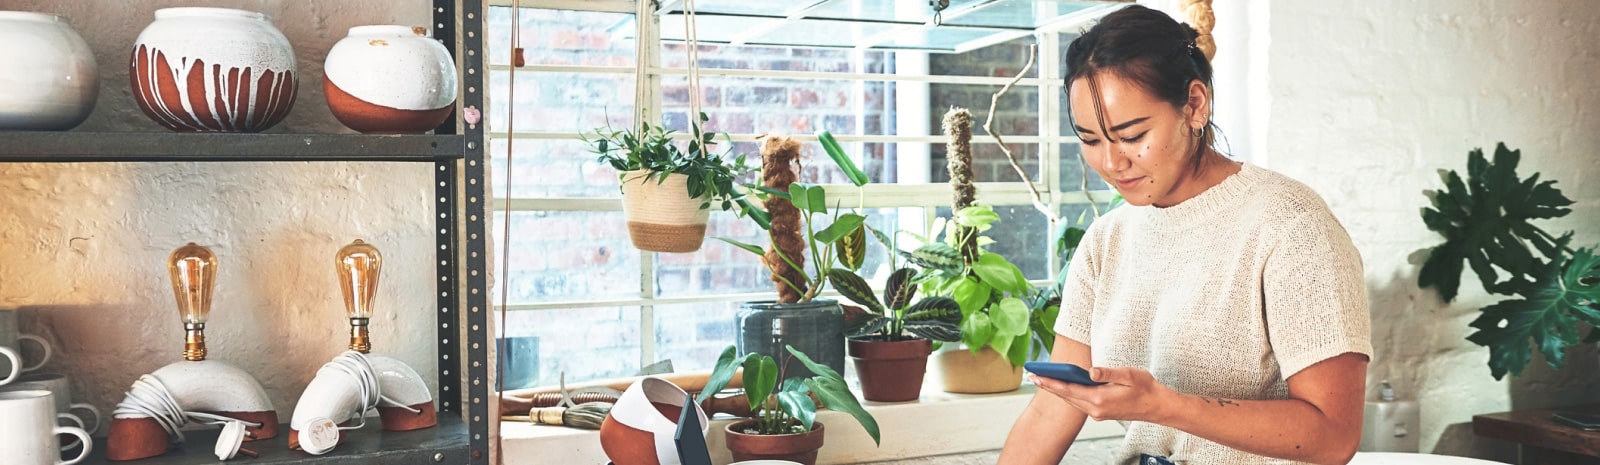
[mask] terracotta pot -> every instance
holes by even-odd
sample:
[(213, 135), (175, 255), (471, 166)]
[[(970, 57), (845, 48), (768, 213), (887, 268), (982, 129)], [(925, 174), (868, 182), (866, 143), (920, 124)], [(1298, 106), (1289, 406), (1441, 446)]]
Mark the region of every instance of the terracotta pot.
[(450, 115), (456, 98), (458, 86), (454, 63), (448, 51), (440, 42), (429, 37), (427, 28), (389, 25), (351, 27), (346, 37), (335, 44), (325, 60), (323, 85), (331, 112), (344, 125), (359, 132), (377, 134), (420, 134), (436, 128)]
[(970, 350), (963, 348), (941, 352), (935, 356), (936, 362), (940, 368), (944, 391), (954, 393), (982, 394), (1014, 391), (1019, 388), (1022, 380), (1023, 368), (1012, 365), (990, 347), (984, 347), (975, 356)]
[(919, 398), (929, 356), (932, 350), (931, 341), (921, 338), (898, 341), (888, 341), (875, 336), (848, 339), (847, 347), (861, 382), (863, 395), (866, 400), (884, 402), (899, 402), (915, 400)]
[(751, 419), (729, 424), (725, 428), (726, 442), (734, 461), (769, 460), (785, 460), (807, 465), (815, 465), (818, 450), (823, 446), (825, 437), (823, 423), (814, 421), (812, 430), (808, 433), (798, 434), (764, 435), (743, 433), (744, 429), (754, 424), (756, 420)]
[(92, 112), (98, 96), (98, 78), (97, 63), (88, 45), (63, 17), (30, 12), (0, 11), (0, 44), (5, 44), (7, 52), (4, 66), (0, 66), (0, 130), (68, 130), (82, 123)]
[(685, 408), (692, 408), (701, 426), (701, 435), (709, 426), (709, 421), (704, 411), (697, 405), (685, 402), (690, 399), (687, 393), (672, 383), (659, 378), (647, 377), (632, 384), (619, 398), (602, 423), (600, 430), (600, 444), (608, 458), (616, 465), (648, 465), (677, 464), (678, 456), (674, 440), (678, 421)]
[(259, 132), (277, 124), (288, 114), (295, 100), (297, 88), (295, 57), (289, 42), (262, 13), (234, 9), (185, 7), (160, 9), (155, 12), (155, 19), (138, 37), (131, 55), (129, 75), (135, 100), (147, 116), (168, 129), (183, 132)]
[(653, 176), (647, 180), (645, 171), (629, 171), (621, 177), (623, 208), (631, 241), (636, 248), (647, 251), (671, 253), (685, 253), (698, 251), (704, 238), (710, 210), (700, 208), (705, 198), (689, 198), (687, 184), (688, 176), (680, 174), (669, 174), (664, 182)]

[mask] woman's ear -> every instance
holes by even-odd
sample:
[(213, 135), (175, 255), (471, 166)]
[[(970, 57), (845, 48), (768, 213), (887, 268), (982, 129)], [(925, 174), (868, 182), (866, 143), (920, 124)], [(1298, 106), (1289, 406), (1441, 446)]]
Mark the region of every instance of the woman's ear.
[(1201, 80), (1195, 79), (1188, 84), (1188, 97), (1185, 106), (1187, 122), (1190, 129), (1200, 129), (1210, 122), (1211, 110), (1211, 96), (1208, 88)]

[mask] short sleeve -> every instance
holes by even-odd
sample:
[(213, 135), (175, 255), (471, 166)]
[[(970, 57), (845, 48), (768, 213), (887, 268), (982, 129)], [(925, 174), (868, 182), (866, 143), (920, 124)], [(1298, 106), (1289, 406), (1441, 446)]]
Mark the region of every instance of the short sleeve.
[(1283, 378), (1287, 379), (1305, 368), (1332, 357), (1353, 352), (1371, 357), (1370, 318), (1361, 259), (1346, 231), (1328, 211), (1324, 209), (1303, 214), (1290, 223), (1267, 258), (1263, 278), (1264, 310), (1269, 341)]
[(1061, 291), (1061, 299), (1060, 310), (1054, 329), (1057, 334), (1091, 346), (1091, 332), (1095, 301), (1094, 285), (1097, 280), (1098, 268), (1096, 259), (1097, 229), (1092, 225), (1085, 234), (1071, 259)]

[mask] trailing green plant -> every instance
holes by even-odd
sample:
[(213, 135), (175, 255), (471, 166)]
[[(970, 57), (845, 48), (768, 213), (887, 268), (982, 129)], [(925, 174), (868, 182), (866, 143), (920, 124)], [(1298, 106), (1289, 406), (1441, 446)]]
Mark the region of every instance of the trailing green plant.
[[(1554, 187), (1555, 180), (1539, 181), (1539, 172), (1524, 180), (1515, 173), (1521, 153), (1498, 143), (1491, 163), (1480, 148), (1469, 152), (1466, 180), (1453, 170), (1440, 172), (1445, 189), (1425, 192), (1433, 205), (1420, 210), (1426, 227), (1445, 236), (1445, 242), (1430, 249), (1418, 276), (1418, 286), (1435, 288), (1447, 303), (1456, 298), (1465, 266), (1477, 275), (1483, 288), (1490, 293), (1510, 297), (1481, 309), (1481, 315), (1469, 324), (1477, 330), (1466, 339), (1490, 350), (1489, 367), (1497, 380), (1509, 373), (1519, 375), (1531, 358), (1535, 346), (1553, 369), (1563, 367), (1565, 349), (1572, 344), (1600, 342), (1600, 331), (1592, 325), (1600, 325), (1600, 260), (1593, 247), (1574, 249), (1569, 246), (1573, 232), (1555, 236), (1531, 224), (1532, 220), (1558, 218), (1570, 213), (1571, 200)], [(1591, 325), (1588, 335), (1579, 341), (1579, 322)]]
[[(797, 181), (799, 144), (789, 138), (766, 140), (763, 147), (762, 184), (745, 184), (744, 188), (763, 202), (765, 210), (744, 199), (736, 200), (739, 216), (752, 218), (767, 234), (772, 247), (768, 249), (727, 238), (718, 239), (759, 256), (771, 272), (772, 280), (779, 285), (779, 303), (809, 302), (826, 286), (829, 278), (828, 272), (836, 263), (853, 270), (861, 267), (865, 254), (865, 216), (858, 213), (845, 213), (835, 208), (826, 226), (821, 225), (829, 216), (828, 201), (824, 187)], [(858, 204), (863, 201), (860, 188), (868, 182), (867, 176), (859, 170), (830, 134), (824, 131), (817, 134), (830, 158), (858, 188)]]
[(736, 356), (736, 348), (730, 345), (722, 352), (705, 387), (696, 401), (702, 403), (726, 387), (738, 369), (743, 368), (744, 395), (755, 415), (756, 434), (770, 435), (806, 433), (812, 431), (819, 399), (828, 409), (850, 414), (877, 443), (881, 444), (879, 427), (874, 417), (863, 408), (840, 374), (827, 366), (815, 363), (803, 352), (786, 345), (789, 356), (799, 361), (815, 375), (808, 378), (786, 377), (779, 367), (790, 364), (779, 364), (772, 357), (755, 353)]
[(700, 121), (691, 124), (692, 139), (682, 149), (672, 136), (674, 131), (642, 121), (638, 130), (616, 130), (608, 126), (580, 136), (598, 154), (597, 161), (605, 163), (619, 171), (619, 181), (627, 182), (628, 172), (645, 171), (639, 182), (664, 182), (669, 174), (681, 174), (687, 176), (687, 190), (690, 198), (706, 198), (700, 208), (707, 209), (714, 202), (720, 202), (721, 210), (731, 210), (744, 195), (734, 188), (738, 178), (754, 169), (746, 164), (746, 156), (741, 154), (729, 160), (732, 149), (731, 139), (724, 133), (724, 138), (730, 145), (722, 154), (711, 153), (717, 132), (703, 132), (700, 125), (708, 121), (708, 116), (702, 112), (698, 115)]
[[(953, 299), (938, 296), (926, 297), (913, 303), (918, 287), (914, 280), (919, 272), (909, 267), (901, 267), (892, 272), (886, 282), (882, 300), (877, 297), (868, 282), (851, 269), (835, 268), (829, 271), (829, 278), (841, 295), (863, 307), (846, 306), (845, 336), (853, 338), (876, 336), (883, 341), (900, 341), (918, 337), (934, 341), (951, 342), (960, 340), (961, 334), (959, 325), (963, 315), (959, 306)], [(890, 250), (896, 250), (892, 239), (873, 229), (874, 235)], [(888, 254), (891, 269), (896, 266), (895, 253)]]

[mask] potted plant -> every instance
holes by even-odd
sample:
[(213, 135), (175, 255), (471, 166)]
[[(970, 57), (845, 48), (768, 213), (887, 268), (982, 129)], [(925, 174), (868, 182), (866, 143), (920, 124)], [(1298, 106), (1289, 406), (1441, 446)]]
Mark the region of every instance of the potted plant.
[[(1558, 218), (1570, 213), (1571, 200), (1554, 187), (1555, 181), (1540, 181), (1538, 172), (1524, 180), (1515, 173), (1521, 154), (1499, 143), (1492, 162), (1486, 161), (1482, 149), (1469, 151), (1467, 178), (1463, 180), (1454, 170), (1440, 172), (1446, 189), (1426, 192), (1433, 207), (1422, 209), (1421, 216), (1428, 228), (1445, 236), (1446, 242), (1431, 249), (1419, 273), (1418, 285), (1435, 288), (1447, 303), (1456, 297), (1466, 262), (1487, 292), (1509, 297), (1484, 308), (1470, 326), (1478, 330), (1466, 338), (1475, 344), (1489, 347), (1491, 375), (1500, 380), (1508, 373), (1519, 375), (1530, 360), (1535, 346), (1552, 368), (1562, 368), (1567, 346), (1600, 342), (1600, 287), (1600, 260), (1593, 247), (1574, 249), (1569, 245), (1573, 232), (1555, 236), (1531, 224), (1530, 220)], [(1580, 321), (1592, 326), (1586, 337), (1579, 339)]]
[(730, 346), (723, 351), (696, 402), (704, 402), (725, 387), (741, 366), (744, 395), (756, 417), (728, 424), (725, 428), (726, 441), (735, 461), (768, 459), (792, 461), (810, 465), (815, 463), (818, 449), (824, 444), (824, 424), (815, 421), (818, 399), (829, 409), (849, 414), (856, 419), (876, 443), (881, 443), (879, 428), (875, 420), (861, 405), (837, 371), (813, 361), (805, 354), (791, 346), (785, 346), (785, 357), (799, 362), (814, 374), (808, 377), (791, 375), (770, 356), (757, 353), (736, 354), (736, 347)]
[(731, 210), (743, 194), (733, 189), (737, 178), (751, 170), (742, 154), (730, 161), (727, 156), (731, 149), (720, 155), (711, 152), (716, 132), (702, 132), (700, 124), (709, 120), (705, 113), (699, 113), (699, 122), (691, 123), (692, 139), (683, 150), (672, 138), (673, 131), (641, 121), (639, 131), (598, 128), (582, 139), (598, 154), (598, 159), (619, 171), (624, 213), (631, 241), (638, 249), (655, 252), (684, 253), (698, 250), (704, 237), (711, 205), (718, 204), (722, 210)]
[[(951, 342), (960, 340), (961, 309), (955, 301), (946, 297), (927, 297), (913, 303), (917, 290), (915, 269), (903, 267), (892, 272), (886, 282), (882, 300), (877, 297), (867, 281), (852, 270), (836, 268), (829, 271), (830, 281), (843, 296), (862, 307), (846, 306), (845, 332), (848, 350), (862, 384), (863, 397), (872, 401), (895, 402), (914, 400), (919, 397), (928, 357), (933, 350), (932, 341)], [(892, 240), (874, 230), (875, 234), (886, 247), (895, 250)], [(889, 254), (891, 268), (895, 267), (895, 254)]]
[[(800, 143), (789, 137), (767, 136), (762, 141), (761, 184), (745, 186), (763, 203), (764, 209), (757, 207), (746, 199), (737, 199), (740, 215), (752, 218), (767, 234), (772, 247), (766, 248), (725, 238), (719, 239), (757, 255), (768, 269), (778, 291), (778, 300), (743, 303), (736, 317), (738, 352), (782, 356), (785, 345), (793, 345), (836, 371), (843, 371), (845, 354), (842, 310), (835, 300), (815, 298), (827, 283), (827, 270), (837, 263), (859, 267), (865, 250), (864, 215), (835, 212), (826, 227), (821, 226), (829, 215), (826, 194), (821, 186), (798, 182)], [(860, 172), (825, 131), (818, 135), (830, 156), (858, 188), (868, 182), (865, 174)], [(790, 373), (805, 373), (805, 366), (785, 366)]]

